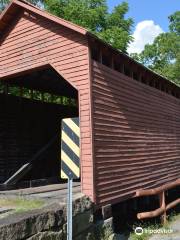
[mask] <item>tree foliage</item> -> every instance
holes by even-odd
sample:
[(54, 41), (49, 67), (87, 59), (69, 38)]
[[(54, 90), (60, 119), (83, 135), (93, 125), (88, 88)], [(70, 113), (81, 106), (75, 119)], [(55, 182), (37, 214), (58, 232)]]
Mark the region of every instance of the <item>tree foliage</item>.
[[(93, 33), (110, 44), (114, 47), (122, 51), (126, 52), (128, 45), (132, 40), (131, 29), (133, 22), (132, 18), (125, 19), (125, 14), (129, 11), (128, 3), (124, 2), (118, 5), (113, 9), (111, 13), (109, 12), (106, 0), (46, 0), (26, 0), (34, 5), (38, 5), (45, 8), (46, 10), (55, 15), (72, 22), (86, 28)], [(4, 8), (10, 0), (0, 0), (0, 10), (4, 9)]]
[(170, 25), (169, 26), (170, 31), (173, 32), (178, 33), (176, 34), (180, 35), (180, 11), (178, 11), (173, 14), (169, 16)]
[[(4, 11), (4, 9), (8, 4), (10, 1), (11, 0), (0, 0), (0, 13), (3, 9)], [(32, 4), (39, 6), (40, 6), (40, 4), (44, 1), (42, 0), (43, 1), (39, 0), (26, 0), (26, 1), (31, 3)]]
[(109, 13), (107, 3), (105, 0), (49, 0), (45, 0), (44, 2), (46, 10), (47, 10), (53, 14), (86, 28), (90, 31), (116, 48), (123, 51), (126, 51), (128, 44), (132, 41), (131, 32), (131, 28), (133, 21), (131, 18), (125, 19), (125, 15), (128, 11), (129, 8), (127, 3), (125, 2), (116, 6), (111, 13)]
[(170, 79), (180, 85), (180, 30), (180, 10), (169, 16), (170, 25), (169, 23), (169, 32), (160, 34), (159, 36), (155, 38), (153, 44), (147, 44), (144, 49), (140, 54), (134, 54), (132, 55), (134, 58), (158, 73)]

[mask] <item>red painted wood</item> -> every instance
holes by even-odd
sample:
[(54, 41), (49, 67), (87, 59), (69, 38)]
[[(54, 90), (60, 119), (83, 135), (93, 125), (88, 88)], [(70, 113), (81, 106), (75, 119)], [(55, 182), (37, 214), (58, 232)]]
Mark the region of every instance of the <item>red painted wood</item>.
[(180, 175), (180, 163), (179, 159), (180, 151), (180, 126), (179, 122), (180, 110), (180, 101), (174, 97), (127, 77), (99, 63), (92, 61), (92, 97), (93, 101), (94, 143), (94, 162), (96, 171), (95, 180), (96, 198), (97, 204), (102, 205), (121, 201), (133, 196), (138, 189), (143, 188), (152, 188), (168, 182), (176, 180)]
[(31, 16), (27, 16), (27, 12), (25, 11), (21, 13), (18, 21), (14, 23), (14, 25), (8, 33), (7, 36), (0, 45), (0, 78), (6, 77), (11, 75), (20, 73), (23, 71), (29, 70), (43, 64), (50, 64), (69, 82), (79, 91), (79, 102), (81, 125), (81, 130), (82, 134), (81, 139), (81, 148), (82, 184), (82, 191), (93, 199), (92, 172), (91, 135), (90, 126), (89, 81), (89, 69), (88, 46), (87, 39), (81, 34), (59, 25), (35, 14), (31, 14)]
[[(26, 3), (13, 0), (10, 6), (0, 18), (0, 32), (4, 31), (0, 39), (0, 79), (11, 77), (44, 65), (50, 65), (79, 91), (79, 108), (81, 128), (81, 172), (82, 192), (88, 195), (100, 206), (125, 200), (134, 196), (136, 190), (143, 188), (152, 188), (176, 180), (180, 174), (180, 127), (179, 123), (180, 109), (180, 100), (159, 90), (136, 81), (120, 73), (91, 60), (90, 46), (92, 46), (92, 42), (88, 42), (88, 38), (94, 39), (92, 35), (82, 28), (51, 15)], [(112, 54), (118, 55), (121, 62), (126, 65), (133, 71), (138, 70), (143, 76), (149, 80), (153, 78), (160, 80), (172, 89), (177, 87), (136, 63), (125, 55), (119, 53), (105, 44)]]

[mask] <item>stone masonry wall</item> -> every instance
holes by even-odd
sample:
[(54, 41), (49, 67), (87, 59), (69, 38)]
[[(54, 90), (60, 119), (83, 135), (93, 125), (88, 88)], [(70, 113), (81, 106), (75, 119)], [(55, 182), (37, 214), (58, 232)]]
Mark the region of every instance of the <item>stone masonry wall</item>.
[[(47, 206), (41, 209), (29, 211), (27, 212), (10, 214), (10, 215), (4, 218), (0, 219), (0, 240), (66, 240), (67, 237), (66, 230), (67, 225), (66, 220), (66, 204), (61, 204), (56, 203)], [(86, 197), (81, 197), (73, 203), (73, 240), (91, 240), (110, 239), (108, 238), (112, 233), (112, 222), (113, 222), (111, 218), (107, 220), (98, 223), (94, 223), (93, 217), (94, 213), (94, 207), (91, 201)]]

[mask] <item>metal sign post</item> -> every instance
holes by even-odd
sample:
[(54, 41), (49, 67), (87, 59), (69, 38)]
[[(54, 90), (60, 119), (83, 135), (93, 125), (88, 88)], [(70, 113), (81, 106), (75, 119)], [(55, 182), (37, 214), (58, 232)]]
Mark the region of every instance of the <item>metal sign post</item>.
[(67, 206), (67, 240), (72, 240), (72, 189), (73, 179), (79, 179), (80, 177), (80, 143), (79, 145), (80, 139), (80, 138), (79, 118), (68, 118), (62, 120), (61, 149), (61, 178), (63, 179), (67, 179), (68, 181), (68, 185)]
[(68, 178), (68, 196), (67, 200), (68, 198), (67, 205), (67, 240), (72, 240), (72, 185), (73, 181), (72, 178)]

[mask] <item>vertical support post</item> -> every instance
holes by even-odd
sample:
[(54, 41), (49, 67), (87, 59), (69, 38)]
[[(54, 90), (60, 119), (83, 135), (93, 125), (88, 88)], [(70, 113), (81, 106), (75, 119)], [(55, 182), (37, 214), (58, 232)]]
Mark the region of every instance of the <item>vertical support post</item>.
[(72, 178), (68, 178), (68, 200), (67, 205), (68, 203), (67, 208), (67, 240), (72, 240), (72, 182), (73, 182)]
[(9, 89), (9, 88), (8, 84), (5, 84), (4, 87), (4, 91), (5, 95), (8, 95)]
[(52, 93), (51, 95), (51, 103), (53, 103), (54, 99), (54, 97)]
[(124, 74), (125, 72), (125, 66), (122, 62), (121, 69), (121, 73)]
[(111, 68), (114, 69), (114, 57), (112, 53), (111, 60)]
[(33, 99), (33, 93), (34, 93), (32, 88), (31, 90), (30, 88), (30, 94), (32, 101)]
[(164, 211), (161, 217), (161, 223), (164, 225), (165, 224), (167, 219), (166, 218), (166, 210), (165, 197), (165, 193), (163, 190), (159, 195), (159, 200), (160, 206), (163, 210), (164, 208)]
[(99, 59), (100, 57), (99, 61), (102, 65), (102, 48), (100, 48), (100, 54)]
[(44, 92), (42, 92), (41, 95), (41, 101), (44, 102)]
[(23, 97), (23, 87), (20, 87), (20, 97)]

